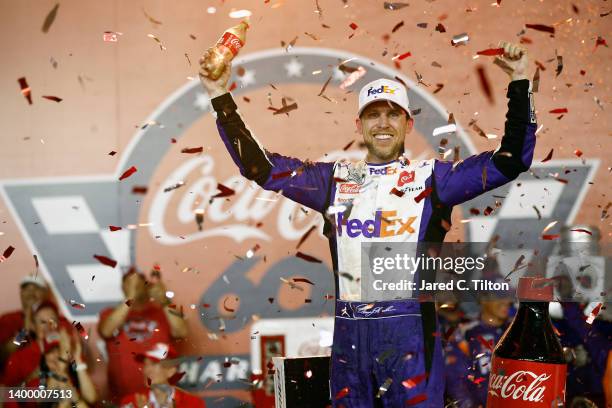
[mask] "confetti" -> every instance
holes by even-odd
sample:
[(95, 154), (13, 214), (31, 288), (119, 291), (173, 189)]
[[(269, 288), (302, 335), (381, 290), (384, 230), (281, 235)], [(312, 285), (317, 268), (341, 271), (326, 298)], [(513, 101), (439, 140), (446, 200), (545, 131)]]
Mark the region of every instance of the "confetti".
[(595, 46), (593, 52), (601, 45), (606, 46), (604, 47), (608, 48), (608, 45), (606, 41), (603, 37), (599, 36), (598, 36), (596, 40)]
[(142, 9), (143, 13), (148, 20), (155, 26), (160, 25), (163, 23), (149, 15), (143, 7)]
[(579, 232), (588, 234), (589, 235), (593, 235), (591, 231), (584, 229), (580, 228), (576, 228), (578, 229), (571, 229), (571, 231), (575, 232)]
[(359, 66), (356, 70), (349, 74), (340, 85), (340, 89), (344, 90), (352, 85), (356, 82), (361, 78), (366, 75), (367, 71), (366, 69), (361, 66)]
[(159, 38), (152, 34), (147, 34), (147, 37), (152, 38), (159, 46), (161, 51), (166, 50), (166, 48), (163, 44)]
[(411, 389), (415, 387), (429, 376), (428, 375), (427, 373), (423, 373), (415, 376), (406, 380), (402, 381), (402, 385), (407, 389)]
[(387, 10), (398, 10), (405, 7), (409, 6), (409, 3), (399, 2), (384, 2), (384, 9)]
[(428, 27), (428, 23), (417, 23), (417, 27), (425, 29)]
[(252, 258), (255, 253), (256, 252), (262, 247), (258, 244), (257, 243), (254, 247), (248, 250), (245, 256), (247, 257), (245, 258)]
[(481, 335), (477, 335), (476, 337), (479, 342), (486, 348), (491, 351), (493, 351), (493, 346), (492, 341), (488, 341)]
[(332, 78), (331, 74), (324, 84), (321, 90), (317, 96), (325, 97), (324, 94), (325, 91)]
[(441, 83), (437, 83), (436, 85), (436, 89), (433, 92), (433, 94), (436, 94), (442, 90), (444, 86), (445, 85)]
[(240, 9), (242, 10), (234, 10), (229, 13), (229, 17), (231, 18), (238, 19), (242, 19), (250, 17), (253, 13), (251, 11), (244, 9)]
[(525, 24), (525, 27), (531, 29), (538, 31), (546, 32), (550, 33), (554, 35), (555, 31), (555, 27), (541, 24)]
[(494, 103), (494, 99), (491, 87), (485, 71), (485, 69), (483, 65), (479, 65), (478, 67), (477, 65), (477, 71), (481, 88), (490, 103), (492, 104)]
[(180, 181), (175, 184), (171, 186), (164, 188), (163, 192), (165, 193), (168, 192), (172, 191), (181, 187), (185, 185), (185, 183), (184, 181)]
[(435, 128), (434, 127), (433, 134), (432, 134), (434, 137), (442, 134), (456, 132), (457, 128), (456, 124), (452, 123), (447, 125), (446, 125)]
[(406, 58), (411, 56), (412, 55), (411, 52), (405, 52), (405, 53), (397, 55), (392, 58), (393, 61), (400, 61)]
[(539, 91), (540, 73), (540, 69), (539, 65), (536, 69), (536, 71), (532, 80), (532, 91), (533, 93), (537, 93)]
[(352, 22), (349, 25), (349, 26), (352, 30), (356, 30), (358, 27), (358, 25), (356, 23)]
[(560, 238), (560, 235), (558, 234), (545, 234), (544, 236), (543, 234), (541, 238), (544, 240), (555, 240)]
[(122, 33), (118, 32), (109, 31), (105, 31), (104, 33), (103, 31), (103, 41), (106, 42), (118, 42), (118, 36), (122, 35)]
[(235, 194), (235, 190), (231, 189), (232, 188), (227, 187), (220, 183), (217, 184), (217, 189), (221, 191), (212, 197), (213, 198), (219, 198), (231, 196)]
[(41, 97), (58, 103), (62, 101), (63, 99), (56, 96), (52, 96), (44, 95)]
[(316, 228), (317, 227), (313, 225), (306, 231), (300, 239), (297, 245), (296, 244), (296, 249), (300, 249), (298, 248), (303, 244)]
[(22, 77), (18, 79), (18, 82), (20, 86), (21, 92), (23, 95), (27, 100), (30, 106), (32, 103), (31, 90), (30, 88), (25, 77)]
[(404, 26), (404, 22), (403, 20), (398, 23), (392, 28), (391, 32), (394, 33), (398, 30), (403, 26)]
[(132, 166), (124, 172), (119, 178), (119, 181), (121, 181), (131, 176), (132, 175), (137, 172), (137, 168), (134, 166)]
[(432, 187), (428, 187), (413, 199), (418, 203), (422, 200), (427, 197), (431, 194), (433, 190)]
[(342, 150), (345, 151), (346, 151), (354, 144), (355, 140), (352, 140), (352, 141), (348, 143), (348, 144), (344, 146)]
[(469, 37), (467, 33), (463, 33), (453, 36), (453, 37), (451, 41), (452, 45), (465, 45), (469, 41)]
[(337, 400), (338, 400), (345, 397), (345, 396), (349, 394), (349, 387), (344, 387), (337, 393), (334, 399)]
[(101, 263), (112, 268), (113, 268), (117, 265), (117, 261), (114, 260), (108, 257), (101, 255), (94, 255), (93, 257)]
[(58, 2), (53, 8), (47, 15), (43, 23), (43, 25), (41, 29), (43, 33), (47, 33), (55, 20), (60, 4)]
[(392, 378), (387, 378), (384, 383), (380, 386), (378, 392), (376, 396), (376, 398), (379, 398), (386, 393), (391, 384), (392, 384), (393, 380)]
[(568, 113), (568, 109), (566, 108), (555, 108), (557, 109), (550, 110), (549, 113), (556, 114), (561, 114)]
[(554, 149), (551, 149), (549, 153), (547, 155), (541, 162), (543, 163), (548, 161), (551, 160), (553, 155)]
[(483, 190), (486, 190), (487, 174), (487, 167), (483, 165), (481, 177), (482, 181)]
[(84, 340), (88, 340), (89, 336), (87, 332), (80, 322), (76, 322), (76, 323), (77, 324), (73, 323), (74, 326), (77, 330), (79, 334)]
[(86, 308), (85, 304), (77, 302), (71, 299), (70, 302), (71, 306), (76, 309), (81, 309), (81, 310)]
[(148, 190), (148, 187), (146, 186), (133, 186), (132, 190), (132, 194), (146, 194)]
[(534, 205), (531, 207), (536, 211), (538, 218), (538, 220), (541, 220), (542, 218), (541, 214), (538, 208)]
[(273, 115), (286, 114), (288, 115), (290, 111), (296, 110), (298, 107), (297, 103), (293, 103), (289, 105), (287, 105), (287, 103), (286, 98), (282, 98), (282, 107), (280, 108), (268, 107), (269, 110), (274, 110)]
[(443, 24), (442, 23), (438, 23), (436, 27), (435, 26), (435, 30), (441, 33), (445, 33), (446, 31), (446, 30)]
[(592, 324), (600, 312), (602, 307), (602, 303), (600, 301), (591, 312), (586, 320), (587, 325), (588, 324)]
[(192, 154), (198, 154), (203, 152), (203, 146), (199, 146), (201, 147), (187, 148), (183, 148), (181, 151), (181, 153)]
[(202, 231), (204, 219), (204, 209), (199, 208), (194, 211), (195, 219), (199, 231)]
[[(229, 308), (226, 304), (228, 297), (226, 297), (223, 302), (223, 306), (224, 310), (228, 312), (233, 313), (237, 310), (235, 309)], [(235, 301), (238, 301), (238, 298), (235, 298)]]
[(14, 251), (16, 249), (12, 246), (8, 246), (0, 257), (0, 263), (6, 261), (11, 255)]
[(295, 256), (304, 260), (308, 262), (317, 263), (322, 263), (322, 261), (317, 258), (306, 254), (302, 252), (298, 251), (295, 255)]
[(557, 55), (556, 57), (557, 61), (556, 74), (557, 78), (561, 73), (563, 69), (564, 65), (562, 56)]
[(405, 405), (408, 406), (416, 405), (422, 402), (427, 400), (427, 395), (425, 394), (420, 394), (416, 396), (405, 401)]
[(504, 49), (502, 48), (490, 48), (488, 49), (487, 49), (480, 51), (477, 52), (477, 55), (490, 56), (494, 56), (503, 55), (504, 53)]
[(299, 283), (307, 283), (314, 286), (315, 284), (311, 281), (305, 278), (293, 278), (293, 281)]
[(122, 227), (114, 226), (113, 225), (109, 225), (109, 230), (112, 232), (120, 230), (122, 230)]

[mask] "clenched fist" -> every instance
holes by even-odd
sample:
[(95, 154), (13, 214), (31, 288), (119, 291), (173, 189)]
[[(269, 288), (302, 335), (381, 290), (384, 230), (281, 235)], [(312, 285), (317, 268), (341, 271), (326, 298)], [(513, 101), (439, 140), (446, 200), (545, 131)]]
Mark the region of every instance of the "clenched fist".
[(208, 49), (200, 59), (199, 62), (200, 66), (199, 75), (202, 84), (211, 99), (221, 95), (227, 93), (227, 86), (231, 73), (231, 63), (225, 63), (225, 67), (222, 74), (218, 79), (214, 80), (208, 77), (208, 73), (211, 67), (212, 50)]
[(499, 47), (504, 49), (504, 56), (496, 58), (495, 63), (503, 69), (510, 76), (512, 81), (522, 79), (528, 79), (527, 75), (528, 63), (528, 57), (526, 49), (521, 46), (520, 45), (508, 42), (500, 42)]

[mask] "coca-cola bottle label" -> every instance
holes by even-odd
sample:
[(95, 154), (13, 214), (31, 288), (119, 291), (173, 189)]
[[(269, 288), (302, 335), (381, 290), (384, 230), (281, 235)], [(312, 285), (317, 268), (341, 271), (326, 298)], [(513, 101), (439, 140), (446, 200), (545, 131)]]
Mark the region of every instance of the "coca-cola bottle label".
[(565, 398), (566, 365), (531, 362), (501, 358), (493, 356), (492, 367), (488, 385), (487, 408), (510, 408), (559, 407), (563, 406)]
[(230, 32), (225, 32), (217, 43), (228, 48), (232, 53), (235, 56), (238, 52), (244, 45), (240, 38)]

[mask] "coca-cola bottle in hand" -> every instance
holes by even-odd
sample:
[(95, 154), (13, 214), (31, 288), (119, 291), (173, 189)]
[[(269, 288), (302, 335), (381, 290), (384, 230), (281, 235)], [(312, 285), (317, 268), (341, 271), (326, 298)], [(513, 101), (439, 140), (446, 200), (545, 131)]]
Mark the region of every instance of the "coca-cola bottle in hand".
[(517, 292), (520, 304), (517, 314), (495, 348), (492, 359), (487, 399), (487, 408), (508, 408), (563, 407), (565, 398), (566, 366), (561, 345), (555, 333), (549, 314), (549, 302), (553, 300), (553, 281), (549, 279), (526, 277), (521, 277), (519, 281)]
[(246, 32), (249, 27), (248, 21), (241, 21), (239, 24), (226, 30), (217, 42), (214, 47), (210, 48), (205, 55), (205, 70), (204, 75), (213, 80), (218, 79), (223, 72), (226, 63), (232, 60), (238, 54), (239, 50), (243, 47), (246, 40)]

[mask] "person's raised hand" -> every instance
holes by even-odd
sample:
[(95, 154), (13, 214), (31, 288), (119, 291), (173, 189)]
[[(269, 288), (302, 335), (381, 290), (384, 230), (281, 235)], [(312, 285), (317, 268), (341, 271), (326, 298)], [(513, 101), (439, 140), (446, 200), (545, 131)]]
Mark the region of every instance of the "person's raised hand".
[(528, 79), (527, 75), (528, 63), (528, 55), (526, 49), (518, 44), (502, 41), (499, 43), (499, 47), (504, 49), (504, 53), (502, 57), (496, 57), (495, 64), (501, 67), (510, 77), (512, 81), (523, 79)]
[(210, 47), (199, 60), (200, 67), (199, 72), (200, 81), (211, 99), (215, 97), (219, 96), (228, 92), (227, 87), (228, 82), (231, 75), (231, 62), (225, 63), (225, 68), (221, 76), (215, 80), (211, 79), (208, 75), (211, 69), (212, 55), (212, 50)]

